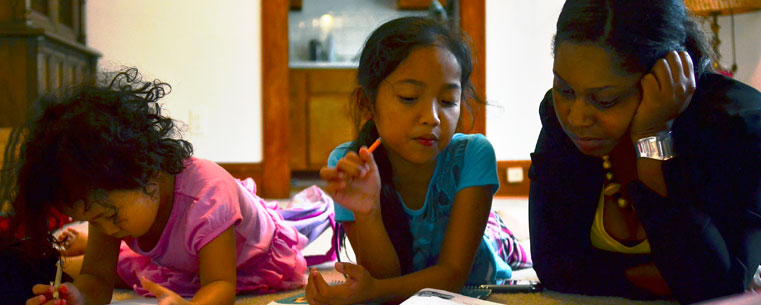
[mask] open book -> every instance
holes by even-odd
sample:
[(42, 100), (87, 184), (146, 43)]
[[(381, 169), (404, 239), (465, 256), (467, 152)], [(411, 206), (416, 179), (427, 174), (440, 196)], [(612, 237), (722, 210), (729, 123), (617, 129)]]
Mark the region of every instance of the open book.
[[(427, 288), (420, 291), (401, 304), (419, 304), (466, 304), (479, 305), (496, 304), (496, 303), (480, 300), (476, 298), (485, 298), (492, 292), (487, 289), (479, 289), (466, 287), (461, 292), (462, 294), (453, 293), (441, 290)], [(280, 300), (271, 302), (267, 305), (301, 304), (306, 304), (308, 303), (303, 292), (302, 293)], [(432, 298), (432, 296), (440, 296), (440, 298)], [(448, 302), (441, 302), (443, 301), (450, 301)]]
[(426, 288), (421, 290), (401, 304), (404, 305), (476, 305), (494, 305), (499, 303), (490, 302), (480, 299), (467, 296), (442, 290)]

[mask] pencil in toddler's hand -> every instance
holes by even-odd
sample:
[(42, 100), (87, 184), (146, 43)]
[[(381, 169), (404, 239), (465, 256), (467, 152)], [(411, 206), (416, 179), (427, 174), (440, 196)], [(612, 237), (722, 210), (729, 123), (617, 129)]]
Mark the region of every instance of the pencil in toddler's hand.
[(55, 300), (59, 299), (59, 295), (58, 288), (59, 290), (62, 274), (62, 264), (63, 264), (61, 259), (60, 258), (57, 262), (57, 269), (55, 277), (55, 281), (50, 284), (53, 285), (54, 289), (52, 295)]
[(371, 153), (373, 153), (375, 149), (379, 146), (381, 142), (381, 138), (380, 137), (368, 148), (368, 152)]

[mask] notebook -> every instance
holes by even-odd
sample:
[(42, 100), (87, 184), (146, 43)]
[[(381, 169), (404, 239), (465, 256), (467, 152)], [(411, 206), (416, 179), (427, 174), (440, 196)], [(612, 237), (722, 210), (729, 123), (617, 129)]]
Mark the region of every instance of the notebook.
[[(490, 289), (482, 289), (478, 288), (466, 287), (458, 294), (454, 294), (446, 291), (446, 293), (468, 298), (471, 299), (485, 299), (490, 295), (491, 291)], [(305, 293), (301, 293), (281, 300), (271, 302), (267, 305), (299, 304), (306, 304), (308, 303), (305, 297)], [(466, 304), (482, 304), (480, 303), (463, 303)], [(485, 304), (491, 303), (490, 301)]]
[(421, 290), (411, 297), (403, 302), (402, 305), (434, 305), (432, 304), (441, 305), (494, 305), (498, 303), (488, 301), (468, 296), (462, 294), (454, 293), (443, 290), (428, 288), (426, 288)]

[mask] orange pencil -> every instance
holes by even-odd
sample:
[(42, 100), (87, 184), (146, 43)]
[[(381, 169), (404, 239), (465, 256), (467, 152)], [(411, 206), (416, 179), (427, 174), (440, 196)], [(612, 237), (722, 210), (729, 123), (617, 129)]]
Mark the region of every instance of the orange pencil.
[(381, 142), (381, 138), (380, 137), (368, 148), (368, 152), (373, 153), (375, 149), (379, 146)]

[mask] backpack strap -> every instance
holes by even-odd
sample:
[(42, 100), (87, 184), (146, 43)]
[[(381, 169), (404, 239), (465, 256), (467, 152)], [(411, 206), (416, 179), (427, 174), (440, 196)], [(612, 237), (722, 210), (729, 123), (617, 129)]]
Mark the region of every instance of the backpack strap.
[(334, 200), (322, 190), (318, 186), (314, 185), (294, 195), (287, 207), (278, 211), (286, 222), (294, 227), (309, 240), (307, 244), (312, 242), (320, 236), (328, 228), (332, 229), (331, 247), (325, 254), (304, 256), (308, 266), (312, 266), (337, 260), (338, 246), (338, 236), (334, 210)]

